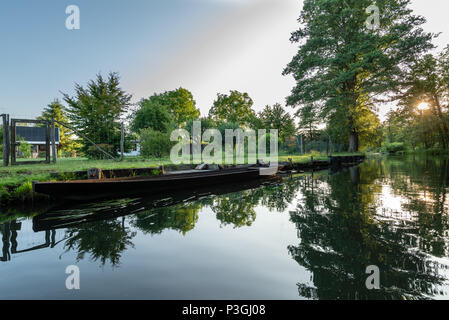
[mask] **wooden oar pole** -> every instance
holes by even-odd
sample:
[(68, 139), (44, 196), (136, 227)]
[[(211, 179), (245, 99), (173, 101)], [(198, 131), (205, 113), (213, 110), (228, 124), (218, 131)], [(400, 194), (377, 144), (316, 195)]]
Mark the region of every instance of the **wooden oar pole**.
[(90, 143), (97, 149), (101, 152), (103, 153), (110, 158), (115, 161), (121, 161), (113, 156), (101, 148), (90, 139), (75, 129), (66, 124), (56, 120), (54, 121), (56, 122), (62, 126), (63, 126), (73, 131), (78, 135), (82, 137), (82, 138), (86, 140)]

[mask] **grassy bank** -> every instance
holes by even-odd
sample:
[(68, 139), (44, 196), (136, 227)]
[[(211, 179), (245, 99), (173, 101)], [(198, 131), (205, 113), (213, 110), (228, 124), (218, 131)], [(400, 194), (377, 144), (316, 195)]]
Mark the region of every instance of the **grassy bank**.
[[(59, 174), (58, 180), (66, 180), (73, 179), (69, 172), (84, 171), (90, 168), (111, 169), (143, 168), (150, 167), (156, 167), (162, 165), (168, 166), (173, 164), (169, 158), (155, 159), (145, 159), (138, 157), (125, 158), (123, 162), (118, 162), (111, 160), (90, 160), (82, 158), (64, 158), (58, 159), (56, 164), (43, 164), (0, 167), (0, 201), (3, 205), (14, 202), (22, 203), (33, 200), (32, 187), (32, 181), (50, 181), (54, 180), (55, 173)], [(287, 161), (290, 157), (294, 163), (306, 163), (311, 161), (311, 156), (315, 160), (328, 160), (327, 155), (315, 152), (305, 155), (299, 155), (279, 154), (279, 162)], [(354, 153), (341, 153), (333, 155), (343, 156), (357, 155)], [(66, 176), (62, 175), (63, 172)]]

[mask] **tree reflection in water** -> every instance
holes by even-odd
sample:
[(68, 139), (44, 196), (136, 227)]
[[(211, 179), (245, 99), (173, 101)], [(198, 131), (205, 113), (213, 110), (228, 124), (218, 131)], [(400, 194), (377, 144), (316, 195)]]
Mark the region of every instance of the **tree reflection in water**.
[(159, 234), (168, 229), (179, 231), (184, 235), (195, 227), (195, 225), (198, 220), (198, 213), (202, 206), (200, 203), (192, 202), (194, 203), (181, 204), (149, 210), (136, 214), (132, 219), (132, 225), (147, 234)]
[[(74, 251), (78, 260), (89, 258), (104, 265), (118, 266), (124, 251), (133, 246), (133, 239), (139, 230), (146, 234), (161, 234), (165, 230), (174, 230), (184, 235), (194, 229), (202, 209), (210, 208), (222, 225), (236, 228), (252, 226), (262, 208), (284, 215), (290, 208), (289, 217), (296, 226), (299, 241), (285, 248), (294, 259), (312, 274), (310, 281), (298, 284), (299, 294), (304, 297), (320, 299), (412, 299), (433, 298), (440, 295), (448, 297), (449, 261), (449, 208), (446, 194), (449, 183), (449, 163), (446, 159), (405, 158), (371, 159), (358, 166), (329, 175), (327, 172), (301, 175), (264, 185), (235, 186), (206, 194), (175, 195), (165, 199), (131, 199), (100, 203), (85, 208), (79, 207), (64, 208), (33, 218), (33, 231), (45, 231), (63, 229), (65, 251)], [(7, 220), (0, 229), (3, 244), (2, 259), (7, 263), (15, 252), (18, 227), (13, 228)], [(369, 265), (377, 265), (380, 270), (381, 290), (368, 290), (364, 284), (368, 276), (365, 272)], [(37, 247), (53, 247), (53, 240)]]
[[(389, 162), (389, 168), (374, 160), (370, 160), (361, 165), (320, 180), (309, 179), (302, 187), (302, 199), (295, 210), (290, 213), (292, 222), (296, 223), (301, 244), (288, 247), (290, 253), (297, 262), (312, 272), (311, 282), (298, 284), (299, 294), (304, 297), (322, 299), (410, 299), (430, 298), (436, 294), (444, 293), (439, 287), (447, 279), (432, 266), (439, 263), (438, 258), (447, 257), (448, 240), (447, 207), (445, 203), (445, 193), (448, 185), (447, 162), (439, 163), (428, 163), (419, 169), (416, 162)], [(381, 290), (368, 290), (364, 284), (368, 276), (365, 272), (368, 265), (377, 265), (380, 270)], [(424, 172), (430, 168), (438, 167), (444, 174), (431, 182), (426, 180)], [(398, 208), (391, 209), (389, 201), (395, 195), (401, 197), (402, 203)], [(425, 192), (433, 201), (431, 205), (426, 197), (418, 200), (413, 196)], [(393, 194), (382, 193), (385, 188)], [(406, 177), (403, 172), (413, 172)], [(405, 168), (400, 166), (414, 166)]]
[[(266, 205), (270, 210), (284, 210), (286, 205), (293, 200), (295, 191), (298, 187), (296, 182), (292, 180), (282, 183), (234, 192), (222, 195), (211, 195), (191, 200), (187, 199), (171, 205), (171, 200), (160, 202), (165, 205), (153, 207), (155, 202), (148, 203), (136, 200), (99, 203), (92, 206), (78, 207), (72, 210), (83, 219), (79, 222), (72, 218), (71, 223), (76, 224), (67, 228), (66, 233), (67, 240), (65, 244), (66, 251), (72, 250), (77, 252), (77, 260), (83, 260), (88, 253), (93, 261), (99, 260), (103, 266), (108, 260), (113, 267), (119, 265), (121, 254), (129, 247), (133, 247), (132, 239), (137, 233), (131, 229), (136, 228), (146, 234), (160, 234), (165, 230), (175, 230), (184, 235), (193, 229), (198, 220), (200, 210), (205, 207), (210, 207), (222, 225), (232, 225), (236, 228), (250, 225), (256, 218), (255, 207), (260, 204)], [(130, 212), (138, 211), (126, 217), (129, 221), (131, 228), (125, 227), (125, 218), (112, 218), (115, 213), (124, 214), (128, 208)], [(58, 212), (56, 212), (47, 220), (40, 218), (40, 222), (36, 219), (36, 224), (43, 224), (42, 220), (46, 223), (53, 221)], [(100, 214), (110, 220), (103, 220), (95, 218)], [(84, 219), (92, 219), (92, 222), (82, 223)], [(63, 209), (65, 214), (71, 210)], [(93, 217), (90, 216), (89, 212), (94, 212)], [(62, 226), (64, 222), (58, 222)]]
[(64, 245), (66, 251), (73, 251), (77, 252), (77, 261), (84, 259), (86, 254), (90, 254), (90, 258), (94, 261), (100, 261), (103, 266), (109, 261), (112, 266), (118, 266), (122, 253), (129, 247), (134, 246), (131, 240), (137, 233), (124, 226), (124, 219), (114, 219), (110, 220), (106, 220), (93, 223), (82, 224), (78, 226), (68, 228), (66, 232), (67, 239)]

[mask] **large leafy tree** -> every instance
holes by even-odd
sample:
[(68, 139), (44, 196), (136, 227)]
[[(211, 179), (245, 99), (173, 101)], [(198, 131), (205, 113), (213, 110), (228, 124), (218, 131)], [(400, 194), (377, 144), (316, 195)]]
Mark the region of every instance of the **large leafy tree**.
[(239, 123), (242, 125), (248, 125), (255, 114), (254, 110), (252, 109), (253, 101), (247, 93), (242, 93), (238, 91), (233, 90), (228, 94), (217, 94), (217, 97), (209, 111), (209, 117), (218, 122), (226, 122)]
[(168, 111), (167, 107), (154, 100), (154, 99), (149, 98), (147, 99), (143, 99), (139, 102), (137, 111), (131, 115), (132, 119), (131, 127), (134, 132), (138, 133), (140, 130), (150, 128), (157, 131), (162, 132), (167, 132), (174, 127), (174, 120), (172, 114)]
[(299, 122), (298, 127), (302, 134), (306, 135), (312, 141), (318, 134), (319, 126), (322, 122), (322, 120), (319, 116), (315, 111), (315, 106), (311, 103), (300, 107), (298, 111), (296, 112), (295, 116), (299, 118)]
[(216, 128), (216, 123), (211, 119), (207, 117), (201, 117), (200, 119), (190, 120), (185, 124), (184, 129), (188, 131), (191, 134), (189, 135), (193, 135), (194, 120), (195, 121), (199, 121), (201, 125), (201, 135), (203, 135), (206, 130)]
[(299, 20), (302, 25), (300, 29), (292, 33), (291, 41), (300, 44), (299, 51), (285, 69), (284, 75), (293, 75), (296, 81), (296, 85), (287, 99), (287, 104), (293, 106), (301, 106), (313, 103), (316, 113), (327, 122), (331, 120), (342, 122), (349, 140), (349, 151), (357, 151), (359, 147), (359, 137), (361, 129), (365, 124), (358, 120), (361, 114), (368, 120), (366, 113), (372, 113), (376, 102), (387, 99), (387, 93), (395, 89), (408, 71), (411, 64), (423, 53), (431, 47), (432, 34), (425, 33), (420, 26), (425, 22), (425, 18), (414, 15), (408, 7), (410, 0), (378, 0), (376, 4), (380, 13), (380, 26), (375, 30), (368, 30), (366, 24), (372, 14), (366, 9), (373, 4), (372, 0), (305, 0)]
[(68, 118), (64, 109), (64, 107), (58, 99), (55, 99), (54, 101), (47, 105), (47, 107), (43, 110), (42, 115), (37, 119), (42, 120), (51, 121), (53, 118), (55, 121), (55, 127), (59, 128), (59, 135), (60, 139), (59, 144), (59, 151), (69, 152), (78, 148), (79, 146), (73, 138), (73, 132), (62, 125), (60, 123), (66, 124), (69, 122)]
[(426, 103), (429, 109), (426, 115), (431, 118), (432, 126), (439, 138), (439, 142), (443, 148), (447, 148), (449, 144), (449, 120), (448, 116), (449, 100), (449, 45), (444, 51), (437, 56), (429, 54), (415, 64), (403, 83), (400, 94), (400, 106), (403, 112), (412, 115), (416, 116), (418, 111), (415, 107), (421, 103)]
[(165, 92), (160, 94), (155, 94), (147, 99), (147, 104), (158, 104), (165, 107), (170, 114), (175, 124), (179, 126), (183, 126), (188, 120), (197, 119), (200, 117), (200, 110), (196, 107), (196, 103), (191, 92), (189, 90), (182, 88), (178, 88), (178, 89), (170, 91)]
[(296, 126), (294, 121), (291, 115), (287, 112), (284, 109), (279, 103), (275, 103), (272, 107), (267, 105), (259, 115), (265, 129), (277, 129), (280, 137), (282, 141), (292, 136), (296, 133)]
[[(97, 75), (96, 80), (89, 81), (86, 87), (76, 84), (75, 87), (75, 96), (71, 97), (67, 94), (63, 94), (65, 102), (68, 104), (67, 115), (72, 125), (76, 130), (108, 151), (112, 153), (117, 154), (120, 149), (121, 126), (120, 119), (128, 109), (130, 105), (131, 95), (127, 94), (120, 86), (119, 75), (111, 72), (106, 80), (101, 74)], [(83, 145), (81, 150), (90, 157), (97, 157), (102, 155), (86, 141), (82, 137)]]

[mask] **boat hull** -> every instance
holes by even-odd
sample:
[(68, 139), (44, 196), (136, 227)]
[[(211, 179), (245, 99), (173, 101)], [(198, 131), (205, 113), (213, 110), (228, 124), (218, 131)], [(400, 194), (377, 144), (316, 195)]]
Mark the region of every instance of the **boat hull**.
[(237, 168), (235, 169), (227, 169), (219, 171), (215, 171), (147, 177), (139, 177), (115, 179), (88, 180), (50, 182), (33, 182), (33, 189), (34, 192), (51, 196), (58, 199), (73, 200), (89, 200), (103, 198), (128, 196), (133, 195), (156, 194), (177, 190), (187, 190), (193, 188), (229, 183), (240, 183), (246, 181), (257, 179), (265, 179), (273, 175), (261, 174), (260, 168)]

